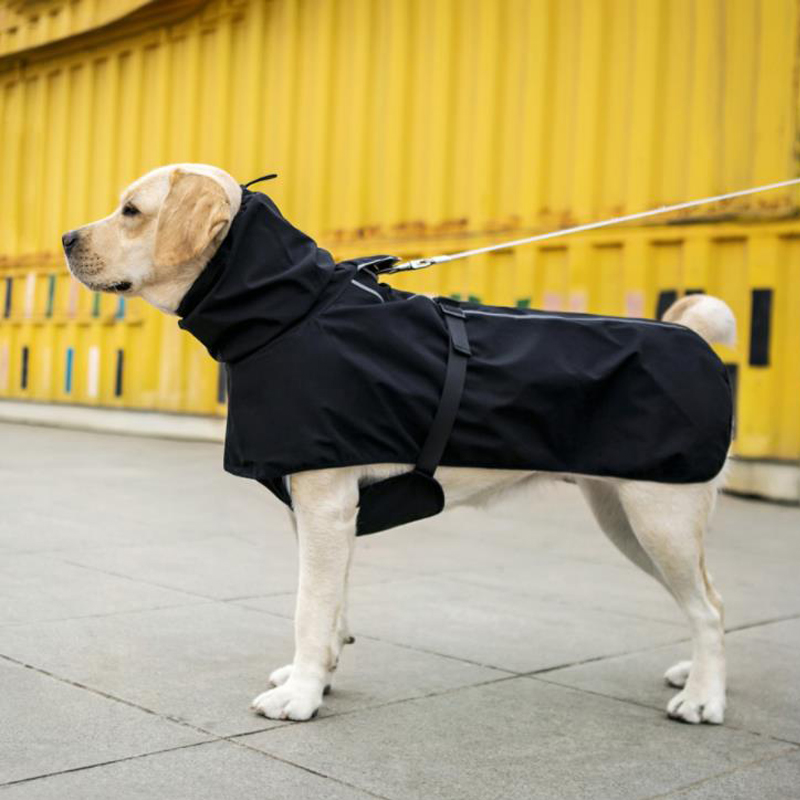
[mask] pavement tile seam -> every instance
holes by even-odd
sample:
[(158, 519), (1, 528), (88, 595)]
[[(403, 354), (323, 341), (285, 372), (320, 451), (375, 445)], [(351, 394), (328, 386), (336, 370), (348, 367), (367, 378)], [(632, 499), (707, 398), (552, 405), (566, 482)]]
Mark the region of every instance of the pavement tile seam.
[[(390, 639), (368, 635), (355, 629), (352, 632), (355, 637), (390, 645), (413, 651), (435, 656), (476, 666), (491, 669), (514, 676), (525, 676), (549, 672), (583, 664), (635, 654), (690, 641), (689, 637), (684, 637), (655, 645), (590, 658), (566, 663), (529, 672), (518, 672), (506, 667), (476, 661), (460, 656), (456, 656)], [(293, 615), (285, 614), (261, 608), (243, 605), (249, 610), (286, 620), (293, 620)], [(287, 596), (295, 593), (282, 593)], [(673, 623), (673, 627), (682, 627)]]
[(163, 714), (131, 701), (60, 675), (26, 662), (0, 653), (0, 659), (32, 671), (58, 682), (137, 710), (162, 720), (191, 730), (195, 732), (214, 739), (222, 738), (213, 732), (187, 722), (178, 718)]
[[(644, 621), (651, 621), (678, 626), (674, 617), (640, 614), (634, 612), (624, 611), (614, 608), (613, 610), (599, 605), (589, 605), (576, 601), (571, 600), (566, 596), (562, 598), (549, 597), (546, 602), (564, 606), (570, 608), (578, 608), (618, 615)], [(456, 574), (446, 574), (447, 578), (464, 584), (486, 589), (486, 584), (467, 578), (460, 577)], [(525, 593), (518, 593), (519, 595), (532, 599), (532, 596)]]
[[(410, 573), (406, 574), (401, 574), (383, 579), (377, 579), (359, 582), (358, 587), (369, 587), (389, 585), (418, 579), (421, 577), (431, 577), (432, 573)], [(214, 598), (222, 602), (229, 602), (233, 603), (259, 600), (268, 598), (272, 599), (282, 597), (290, 597), (296, 595), (295, 591), (283, 591), (260, 593), (253, 595), (226, 597), (222, 598), (218, 597)], [(381, 567), (383, 570), (389, 568)]]
[[(94, 552), (108, 550), (137, 550), (144, 544), (140, 541), (123, 541), (125, 542), (110, 543), (106, 542), (98, 544), (84, 543), (62, 547), (51, 547), (43, 550), (39, 549), (27, 552), (30, 554), (57, 557), (77, 551)], [(217, 540), (235, 540), (247, 545), (254, 545), (253, 541), (246, 536), (234, 533), (226, 534), (210, 533), (191, 538), (192, 543), (198, 545)]]
[(753, 767), (783, 758), (798, 752), (800, 748), (792, 747), (782, 752), (751, 761), (721, 772), (710, 775), (698, 780), (672, 790), (666, 793), (661, 793), (643, 798), (641, 800), (661, 800), (664, 798), (676, 797), (684, 793), (688, 790), (714, 781), (725, 776), (743, 772)]
[[(0, 623), (0, 629), (9, 628), (23, 628), (27, 626), (34, 626), (47, 625), (82, 620), (113, 617), (170, 610), (190, 606), (213, 605), (219, 601), (202, 598), (197, 598), (192, 601), (188, 601), (183, 603), (145, 608), (128, 609), (124, 610), (102, 613), (72, 616), (61, 618), (37, 620), (31, 620), (9, 623)], [(242, 606), (248, 610), (254, 610), (248, 607)]]
[[(393, 640), (378, 637), (355, 630), (351, 631), (357, 641), (360, 638), (385, 644), (412, 651), (435, 656), (453, 661), (494, 670), (505, 673), (511, 676), (515, 676), (519, 674), (507, 668), (484, 663), (462, 657), (451, 655)], [(243, 605), (242, 607), (255, 612), (284, 620), (292, 620), (294, 616), (251, 606)], [(294, 592), (285, 594), (294, 595)]]
[(33, 782), (44, 779), (77, 772), (83, 772), (120, 763), (183, 750), (210, 745), (216, 741), (203, 741), (169, 748), (165, 748), (110, 760), (52, 772), (0, 783), (0, 791), (9, 787)]
[[(31, 670), (57, 681), (149, 714), (165, 721), (180, 725), (217, 741), (231, 741), (238, 737), (267, 732), (302, 723), (291, 721), (284, 721), (281, 725), (222, 735), (185, 721), (159, 712), (126, 699), (57, 674), (37, 666), (0, 653), (0, 659)], [(332, 718), (357, 714), (377, 708), (450, 693), (473, 686), (481, 686), (517, 677), (517, 674), (507, 670), (497, 669), (499, 677), (475, 683), (420, 695), (415, 695), (373, 705), (326, 714), (325, 718)], [(243, 610), (255, 613), (269, 613), (244, 606)], [(444, 655), (442, 658), (464, 663), (463, 659)], [(402, 645), (393, 645), (401, 648), (421, 652), (418, 648)], [(382, 640), (361, 635), (363, 638), (381, 642)], [(144, 613), (139, 611), (122, 613)]]
[[(510, 680), (529, 679), (549, 684), (568, 691), (596, 696), (605, 700), (648, 710), (663, 711), (659, 706), (619, 697), (578, 687), (569, 686), (528, 675), (510, 675), (467, 686), (460, 686), (412, 698), (405, 698), (370, 707), (369, 709), (357, 709), (329, 715), (316, 720), (314, 724), (326, 724), (325, 721), (349, 716), (367, 711), (371, 712), (396, 705), (449, 695)], [(640, 800), (655, 800), (677, 794), (692, 786), (749, 768), (759, 763), (787, 756), (800, 751), (800, 743), (741, 727), (724, 723), (723, 728), (788, 745), (785, 749), (774, 755), (752, 761), (707, 777), (701, 780), (678, 788), (668, 793), (644, 797)], [(261, 735), (272, 732), (286, 730), (286, 725), (261, 732), (257, 731), (248, 732), (235, 736), (238, 741), (257, 734)], [(261, 751), (280, 758), (267, 749)], [(307, 723), (291, 723), (294, 725)], [(286, 762), (297, 766), (294, 762)], [(685, 723), (674, 722), (677, 725)]]
[[(535, 674), (525, 674), (518, 677), (527, 678), (552, 685), (603, 698), (657, 711), (664, 712), (664, 706), (654, 703), (650, 703), (590, 689), (543, 678)], [(800, 742), (782, 737), (732, 724), (726, 721), (723, 726), (728, 729), (760, 737), (789, 745), (793, 748), (800, 747)], [(684, 724), (679, 721), (675, 724)]]
[[(523, 601), (532, 599), (530, 594), (514, 588), (509, 588), (495, 589)], [(560, 601), (548, 599), (539, 602), (543, 604), (569, 605), (583, 609), (592, 610), (582, 603), (575, 603), (568, 600)], [(597, 610), (610, 615), (624, 617), (639, 616), (626, 612), (598, 608)], [(451, 582), (464, 584), (468, 582), (461, 580), (448, 574), (440, 576), (424, 576), (427, 577), (442, 577), (446, 580)], [(669, 625), (680, 628), (685, 627), (684, 623), (671, 619), (672, 620), (660, 621), (661, 624)], [(476, 582), (468, 585), (473, 585), (480, 586), (485, 589), (489, 588), (484, 585)], [(648, 621), (656, 621), (651, 617), (643, 617)]]
[[(311, 774), (339, 784), (346, 787), (376, 798), (379, 800), (392, 800), (384, 795), (379, 795), (367, 789), (348, 782), (341, 779), (313, 769), (305, 765), (290, 760), (278, 755), (266, 752), (265, 750), (253, 747), (246, 743), (229, 736), (222, 739), (230, 744), (258, 754), (271, 760), (278, 761)], [(309, 724), (307, 723), (294, 723), (297, 724)], [(273, 730), (282, 728), (273, 728)]]
[[(691, 643), (691, 638), (687, 636), (670, 642), (666, 642), (651, 646), (610, 654), (592, 657), (585, 659), (527, 672), (515, 673), (523, 677), (537, 677), (543, 674), (555, 672), (572, 667), (625, 657), (631, 655), (655, 651), (672, 647), (678, 644)], [(734, 634), (739, 632), (769, 625), (776, 624), (800, 618), (800, 615), (788, 615), (788, 616), (750, 623), (724, 629), (726, 636)]]
[(84, 564), (59, 555), (47, 554), (39, 554), (44, 558), (73, 566), (85, 570), (110, 576), (116, 578), (142, 585), (152, 586), (179, 594), (187, 595), (187, 597), (204, 600), (214, 600), (215, 598), (210, 596), (182, 589), (152, 581), (139, 578), (135, 578), (125, 574)]
[(691, 642), (690, 637), (684, 637), (671, 641), (610, 654), (595, 656), (541, 669), (517, 673), (522, 677), (535, 677), (547, 673), (555, 672), (564, 669), (608, 660), (612, 660), (638, 654), (645, 653), (668, 647)]
[(395, 699), (384, 703), (379, 703), (365, 707), (331, 713), (327, 713), (323, 716), (310, 722), (289, 722), (284, 725), (271, 727), (264, 730), (251, 731), (225, 736), (226, 740), (233, 741), (234, 739), (238, 741), (257, 734), (266, 734), (276, 731), (284, 730), (289, 727), (299, 725), (318, 724), (327, 720), (338, 719), (383, 709), (398, 705), (450, 695), (463, 691), (482, 687), (520, 678), (521, 676), (514, 674), (509, 674), (475, 683), (447, 688), (442, 690), (414, 696)]
[(729, 634), (761, 627), (764, 627), (789, 621), (800, 619), (800, 613), (793, 614), (746, 623), (736, 626), (725, 628), (725, 633)]
[(337, 778), (312, 769), (306, 766), (266, 752), (242, 742), (236, 741), (228, 737), (215, 737), (213, 740), (161, 749), (135, 755), (38, 775), (11, 781), (0, 783), (0, 791), (7, 788), (21, 784), (26, 784), (71, 773), (85, 772), (125, 762), (139, 760), (184, 750), (213, 745), (224, 742), (256, 754), (261, 758), (281, 762), (302, 771), (357, 791), (365, 795), (377, 798), (377, 800), (390, 800), (390, 799)]

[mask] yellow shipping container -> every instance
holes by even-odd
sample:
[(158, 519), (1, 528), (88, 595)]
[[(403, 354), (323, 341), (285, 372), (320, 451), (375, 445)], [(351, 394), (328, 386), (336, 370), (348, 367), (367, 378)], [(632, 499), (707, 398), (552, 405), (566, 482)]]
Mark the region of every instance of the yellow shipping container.
[[(141, 173), (164, 162), (199, 161), (220, 165), (243, 181), (270, 170), (282, 176), (268, 188), (288, 217), (341, 257), (382, 252), (411, 257), (455, 250), (797, 175), (799, 0), (173, 0), (0, 0), (0, 398), (219, 415), (225, 414), (218, 366), (175, 323), (139, 302), (90, 294), (67, 275), (60, 252), (60, 232), (110, 212), (121, 188)], [(800, 195), (794, 189), (734, 200), (678, 218), (494, 254), (390, 279), (404, 288), (549, 308), (651, 316), (673, 296), (699, 289), (723, 296), (736, 311), (741, 333), (737, 349), (719, 349), (737, 383), (737, 456), (790, 469), (785, 497), (800, 497)]]

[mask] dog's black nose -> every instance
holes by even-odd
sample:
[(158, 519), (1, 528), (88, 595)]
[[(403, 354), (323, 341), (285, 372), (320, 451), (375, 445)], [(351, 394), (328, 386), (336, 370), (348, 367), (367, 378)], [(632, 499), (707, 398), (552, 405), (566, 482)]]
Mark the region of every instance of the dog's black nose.
[(70, 250), (72, 249), (79, 239), (79, 235), (77, 231), (73, 230), (62, 235), (62, 242), (65, 253), (69, 254)]

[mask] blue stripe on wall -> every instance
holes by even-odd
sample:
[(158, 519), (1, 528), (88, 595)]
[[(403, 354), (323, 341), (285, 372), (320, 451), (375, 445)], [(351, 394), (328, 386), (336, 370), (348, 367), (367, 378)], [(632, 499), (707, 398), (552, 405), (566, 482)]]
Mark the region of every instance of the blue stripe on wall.
[(72, 387), (73, 372), (74, 352), (74, 348), (69, 346), (66, 350), (65, 379), (64, 390), (66, 394), (70, 394)]

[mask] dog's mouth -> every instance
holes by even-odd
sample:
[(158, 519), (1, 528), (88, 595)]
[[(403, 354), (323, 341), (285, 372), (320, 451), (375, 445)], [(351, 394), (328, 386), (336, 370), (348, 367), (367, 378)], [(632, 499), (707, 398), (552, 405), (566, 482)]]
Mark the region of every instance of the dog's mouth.
[(132, 287), (132, 283), (127, 281), (122, 281), (99, 287), (99, 290), (112, 293), (123, 293), (129, 291)]

